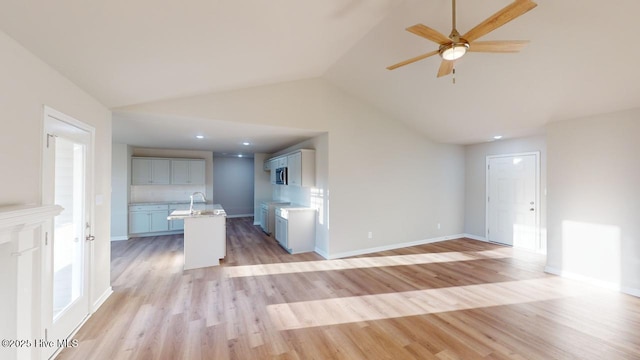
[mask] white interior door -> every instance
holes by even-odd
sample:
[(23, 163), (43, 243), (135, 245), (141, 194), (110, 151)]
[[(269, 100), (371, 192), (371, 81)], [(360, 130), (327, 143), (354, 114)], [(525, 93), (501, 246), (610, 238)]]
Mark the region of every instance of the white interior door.
[(538, 177), (539, 159), (538, 153), (521, 154), (500, 156), (487, 156), (487, 239), (490, 241), (536, 251), (540, 250), (538, 231), (539, 217), (538, 213), (539, 185)]
[[(43, 322), (45, 330), (43, 335), (50, 341), (64, 340), (78, 327), (89, 314), (89, 256), (91, 244), (92, 205), (91, 168), (93, 128), (46, 107), (44, 124), (43, 203), (61, 205), (64, 210), (54, 218), (53, 236), (48, 239), (43, 256)], [(45, 349), (45, 357), (51, 356), (58, 348)]]

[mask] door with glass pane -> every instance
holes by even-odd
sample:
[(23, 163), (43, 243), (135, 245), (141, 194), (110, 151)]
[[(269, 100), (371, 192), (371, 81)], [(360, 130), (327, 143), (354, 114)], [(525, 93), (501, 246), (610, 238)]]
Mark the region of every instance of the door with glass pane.
[[(45, 246), (43, 266), (43, 295), (45, 305), (43, 309), (45, 334), (49, 340), (56, 342), (67, 338), (89, 313), (89, 298), (88, 294), (89, 278), (89, 252), (91, 245), (91, 228), (92, 218), (90, 169), (91, 163), (93, 129), (65, 115), (47, 108), (45, 112), (44, 140), (43, 203), (48, 204), (56, 204), (63, 207), (61, 214), (55, 217), (53, 233)], [(50, 349), (52, 353), (57, 349)]]

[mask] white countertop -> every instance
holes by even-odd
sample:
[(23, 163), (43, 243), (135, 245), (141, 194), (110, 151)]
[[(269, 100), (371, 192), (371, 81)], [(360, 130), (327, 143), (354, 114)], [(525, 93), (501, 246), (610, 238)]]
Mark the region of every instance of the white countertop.
[(211, 205), (206, 205), (204, 210), (194, 210), (193, 214), (188, 210), (175, 210), (166, 218), (169, 220), (179, 220), (187, 218), (211, 217), (220, 216), (227, 216), (225, 211), (220, 204), (209, 204)]
[(311, 207), (298, 204), (291, 204), (287, 205), (279, 206), (275, 207), (278, 209), (282, 209), (288, 211), (316, 211), (316, 208)]
[[(148, 205), (169, 205), (186, 204), (190, 204), (190, 200), (186, 200), (184, 201), (166, 201), (144, 202), (132, 202), (128, 204), (129, 206)], [(210, 202), (203, 203), (205, 202), (195, 202), (194, 200), (194, 205), (198, 204), (199, 205), (205, 204), (206, 205), (216, 205)]]

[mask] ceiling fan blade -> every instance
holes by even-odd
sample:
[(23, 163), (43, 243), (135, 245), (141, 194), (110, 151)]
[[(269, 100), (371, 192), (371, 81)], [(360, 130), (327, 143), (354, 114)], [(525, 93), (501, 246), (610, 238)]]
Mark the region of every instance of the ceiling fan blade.
[(408, 31), (412, 33), (437, 43), (441, 45), (446, 44), (451, 42), (451, 39), (439, 32), (422, 24), (417, 24), (406, 29)]
[(437, 54), (440, 52), (437, 50), (421, 55), (415, 57), (387, 67), (388, 70), (393, 70), (399, 67), (407, 65), (429, 57)]
[(486, 41), (474, 42), (470, 44), (468, 51), (471, 52), (498, 53), (515, 53), (520, 51), (530, 42), (525, 40), (524, 41), (516, 40), (511, 41)]
[(515, 1), (482, 22), (461, 37), (465, 39), (470, 43), (507, 23), (512, 20), (522, 15), (537, 6), (537, 4), (529, 0), (515, 0)]
[(440, 77), (448, 75), (452, 73), (455, 63), (455, 61), (451, 61), (443, 59), (440, 66), (437, 77), (439, 78)]

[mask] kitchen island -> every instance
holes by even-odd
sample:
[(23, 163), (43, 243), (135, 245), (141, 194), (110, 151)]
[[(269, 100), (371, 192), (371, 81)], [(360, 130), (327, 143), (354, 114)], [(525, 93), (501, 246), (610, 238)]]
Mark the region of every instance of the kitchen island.
[(220, 260), (226, 256), (226, 213), (220, 204), (214, 204), (212, 205), (207, 205), (204, 210), (175, 210), (168, 216), (167, 220), (184, 220), (184, 270), (220, 265)]

